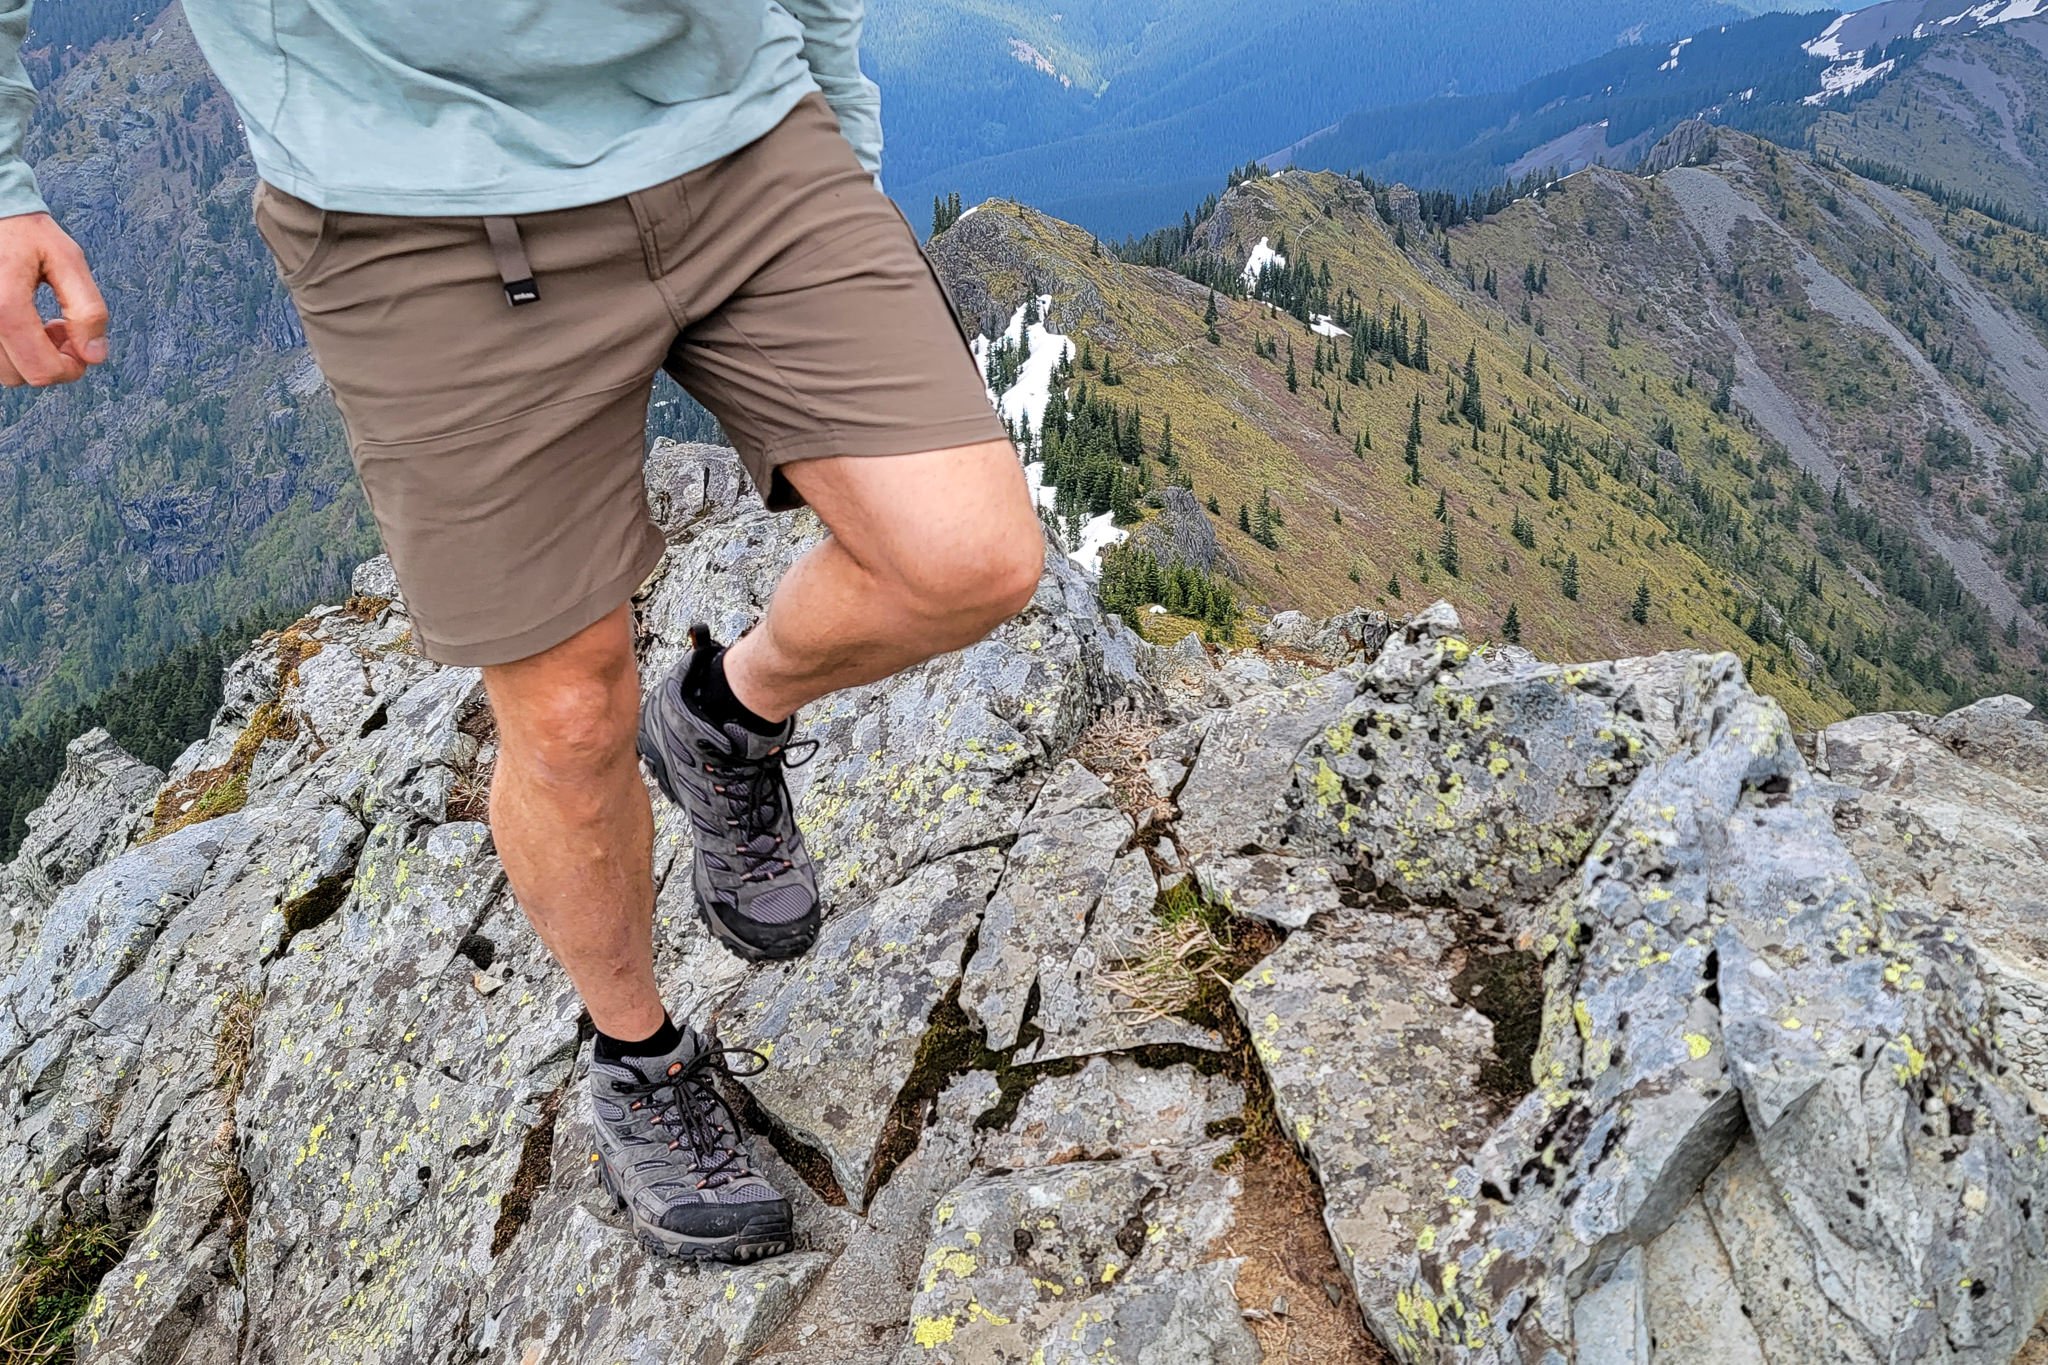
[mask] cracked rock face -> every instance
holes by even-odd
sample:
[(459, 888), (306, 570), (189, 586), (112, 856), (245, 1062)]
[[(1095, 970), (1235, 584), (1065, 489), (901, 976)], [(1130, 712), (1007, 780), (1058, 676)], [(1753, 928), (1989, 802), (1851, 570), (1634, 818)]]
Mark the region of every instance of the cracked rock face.
[[(797, 1204), (798, 1250), (756, 1267), (692, 1270), (644, 1253), (588, 1178), (577, 999), (523, 921), (492, 846), (485, 805), (496, 740), (477, 673), (420, 659), (387, 565), (364, 565), (348, 605), (317, 610), (230, 665), (215, 727), (160, 775), (89, 734), (0, 882), (0, 1244), (69, 1224), (108, 1225), (126, 1248), (78, 1327), (82, 1360), (147, 1363), (583, 1361), (1247, 1365), (1263, 1359), (1239, 1303), (1242, 1161), (1231, 1140), (1272, 1118), (1320, 1177), (1324, 1226), (1374, 1334), (1407, 1361), (2008, 1361), (2047, 1301), (2041, 861), (2048, 856), (2048, 726), (2008, 699), (1937, 718), (1864, 717), (1816, 737), (1812, 769), (1731, 659), (1688, 654), (1565, 667), (1471, 644), (1442, 604), (1409, 621), (1276, 619), (1257, 651), (1152, 650), (1096, 608), (1089, 582), (1054, 554), (1032, 607), (984, 643), (807, 712), (820, 751), (791, 784), (829, 893), (821, 945), (802, 962), (748, 968), (707, 938), (690, 898), (688, 824), (657, 805), (657, 971), (676, 1012), (772, 1059), (745, 1092), (777, 1136), (756, 1158)], [(696, 619), (736, 635), (819, 526), (758, 511), (729, 452), (662, 444), (647, 471), (669, 554), (637, 600), (645, 672), (668, 668)], [(1275, 944), (1262, 961), (1218, 957), (1161, 918), (1188, 886), (1227, 940)], [(1111, 710), (1135, 741), (1127, 769), (1086, 769), (1077, 740)], [(1195, 972), (1163, 1009), (1123, 996), (1135, 964)], [(1229, 1020), (1172, 1000), (1228, 1000)]]

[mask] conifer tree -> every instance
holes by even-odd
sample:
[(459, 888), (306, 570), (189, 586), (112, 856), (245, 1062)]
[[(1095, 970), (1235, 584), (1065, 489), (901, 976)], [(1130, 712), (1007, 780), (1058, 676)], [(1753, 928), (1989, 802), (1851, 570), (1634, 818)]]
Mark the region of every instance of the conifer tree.
[(1571, 552), (1568, 557), (1561, 573), (1561, 588), (1563, 596), (1568, 600), (1577, 601), (1580, 595), (1580, 562), (1576, 552)]
[(1290, 393), (1298, 392), (1298, 378), (1293, 344), (1290, 336), (1287, 346), (1287, 364), (1285, 374), (1286, 387)]
[(1413, 486), (1420, 486), (1422, 481), (1420, 459), (1423, 439), (1420, 414), (1421, 402), (1419, 394), (1414, 400), (1404, 456), (1408, 471), (1408, 482)]
[(1463, 391), (1460, 407), (1461, 416), (1473, 425), (1475, 433), (1486, 429), (1486, 416), (1477, 362), (1476, 344), (1469, 350), (1463, 373)]
[(1511, 644), (1520, 644), (1522, 636), (1521, 623), (1517, 604), (1512, 603), (1503, 622), (1502, 631), (1504, 639)]
[(1650, 589), (1645, 575), (1640, 581), (1629, 611), (1629, 619), (1640, 625), (1648, 625), (1652, 602)]
[(1460, 576), (1460, 559), (1455, 525), (1447, 519), (1444, 526), (1438, 553), (1438, 561), (1442, 568), (1453, 577)]
[(1394, 598), (1399, 600), (1402, 596), (1402, 587), (1397, 573), (1391, 575), (1387, 585), (1387, 593)]

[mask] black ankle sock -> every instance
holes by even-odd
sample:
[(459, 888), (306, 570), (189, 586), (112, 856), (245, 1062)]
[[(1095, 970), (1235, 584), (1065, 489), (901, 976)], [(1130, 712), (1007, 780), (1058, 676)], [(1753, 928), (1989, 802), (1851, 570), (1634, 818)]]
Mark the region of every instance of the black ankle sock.
[(613, 1062), (629, 1059), (664, 1056), (676, 1050), (682, 1041), (680, 1030), (665, 1011), (661, 1027), (650, 1037), (639, 1041), (620, 1040), (598, 1030), (594, 1044), (595, 1054), (602, 1060)]
[(735, 723), (758, 735), (771, 736), (782, 731), (783, 723), (770, 721), (758, 715), (738, 700), (730, 688), (725, 671), (726, 649), (720, 649), (710, 661), (698, 700), (702, 711), (716, 724)]

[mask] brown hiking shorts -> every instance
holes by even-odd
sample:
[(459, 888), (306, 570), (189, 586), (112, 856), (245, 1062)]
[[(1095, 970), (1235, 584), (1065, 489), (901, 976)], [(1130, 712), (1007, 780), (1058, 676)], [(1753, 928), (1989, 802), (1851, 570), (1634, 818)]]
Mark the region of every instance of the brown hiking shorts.
[(940, 284), (905, 220), (858, 163), (827, 104), (814, 93), (769, 134), (725, 159), (647, 190), (596, 205), (504, 219), (398, 217), (326, 211), (262, 185), (254, 210), (349, 430), (352, 454), (427, 656), (459, 665), (510, 662), (549, 649), (619, 607), (657, 564), (664, 542), (648, 511), (642, 473), (646, 411), (654, 374), (665, 369), (720, 421), (771, 509), (801, 504), (779, 466), (814, 457), (916, 454), (1007, 437)]

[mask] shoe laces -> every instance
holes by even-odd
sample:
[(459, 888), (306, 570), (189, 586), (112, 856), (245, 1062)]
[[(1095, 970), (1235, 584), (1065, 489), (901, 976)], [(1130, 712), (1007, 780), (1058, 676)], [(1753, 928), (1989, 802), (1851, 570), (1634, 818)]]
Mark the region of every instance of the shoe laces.
[(786, 770), (804, 765), (817, 753), (818, 740), (804, 740), (779, 744), (759, 758), (750, 757), (736, 745), (720, 760), (704, 760), (703, 770), (714, 778), (713, 791), (727, 800), (731, 813), (725, 824), (737, 833), (743, 865), (742, 882), (767, 882), (795, 868), (795, 862), (785, 854), (785, 837), (778, 828), (791, 803), (785, 776)]
[[(738, 1139), (739, 1121), (715, 1083), (721, 1077), (732, 1080), (758, 1075), (768, 1067), (767, 1056), (751, 1049), (705, 1048), (688, 1062), (672, 1062), (663, 1074), (650, 1080), (617, 1084), (617, 1092), (629, 1099), (629, 1111), (651, 1110), (649, 1124), (669, 1135), (669, 1150), (690, 1149), (699, 1178), (697, 1189), (717, 1189), (735, 1179), (753, 1176)], [(743, 1059), (738, 1070), (726, 1059)]]

